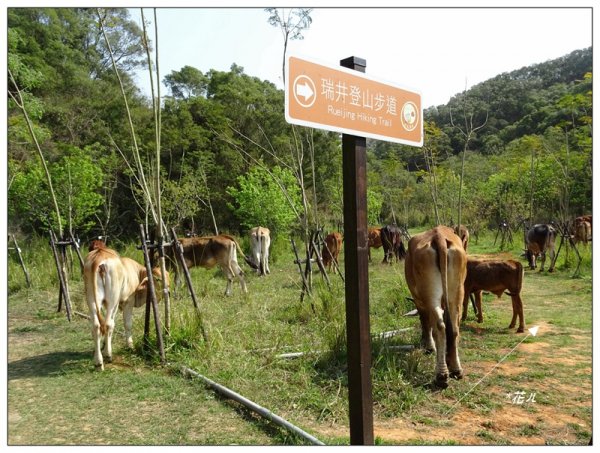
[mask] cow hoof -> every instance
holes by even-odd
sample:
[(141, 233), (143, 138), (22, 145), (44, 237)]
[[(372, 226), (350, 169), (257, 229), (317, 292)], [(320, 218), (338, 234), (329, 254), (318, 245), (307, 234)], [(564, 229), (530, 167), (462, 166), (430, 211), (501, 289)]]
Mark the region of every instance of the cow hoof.
[(482, 322), (483, 324), (483, 318), (479, 318), (478, 317), (477, 322), (481, 324)]
[(95, 370), (98, 371), (104, 371), (104, 365), (102, 364), (95, 364)]
[(435, 386), (441, 389), (446, 389), (448, 386), (448, 374), (444, 373), (444, 374), (437, 374), (434, 382)]
[(525, 328), (521, 327), (519, 328), (518, 328), (516, 332), (519, 333), (524, 333), (524, 329)]
[(113, 362), (112, 356), (108, 356), (104, 358), (104, 362), (107, 363), (112, 363), (112, 360)]
[(463, 378), (464, 374), (463, 375), (463, 370), (456, 370), (458, 371), (454, 371), (450, 372), (450, 377), (454, 379), (459, 380)]

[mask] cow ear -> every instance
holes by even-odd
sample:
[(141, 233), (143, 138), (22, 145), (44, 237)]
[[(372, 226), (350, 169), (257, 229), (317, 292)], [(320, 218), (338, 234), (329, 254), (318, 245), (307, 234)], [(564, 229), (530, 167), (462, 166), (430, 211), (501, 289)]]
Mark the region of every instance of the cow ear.
[(147, 286), (148, 279), (146, 276), (140, 283), (136, 289), (136, 292), (146, 290)]

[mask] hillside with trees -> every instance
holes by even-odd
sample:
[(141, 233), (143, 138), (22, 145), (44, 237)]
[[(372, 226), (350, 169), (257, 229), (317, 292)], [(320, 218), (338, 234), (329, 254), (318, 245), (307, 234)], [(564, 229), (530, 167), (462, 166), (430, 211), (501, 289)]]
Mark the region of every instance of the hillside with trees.
[[(59, 214), (61, 226), (84, 238), (99, 234), (125, 239), (136, 235), (138, 223), (151, 223), (151, 210), (139, 180), (142, 169), (149, 179), (156, 177), (156, 136), (153, 105), (134, 84), (133, 71), (146, 65), (153, 48), (125, 9), (47, 8), (8, 9), (8, 226), (9, 230), (44, 234), (49, 227), (56, 228)], [(497, 76), (456, 95), (446, 104), (425, 110), (425, 141), (422, 149), (376, 141), (368, 141), (368, 196), (370, 225), (395, 221), (413, 226), (457, 222), (460, 176), (463, 172), (462, 224), (493, 227), (502, 219), (532, 218), (536, 221), (557, 220), (592, 211), (592, 49), (579, 49), (564, 57)], [(161, 77), (169, 92), (163, 93), (160, 114), (160, 177), (163, 221), (169, 226), (198, 233), (229, 232), (240, 235), (254, 224), (268, 225), (280, 236), (321, 226), (338, 229), (342, 221), (341, 154), (339, 134), (292, 126), (284, 121), (284, 93), (273, 84), (245, 73), (235, 62), (228, 71), (202, 71), (189, 65)], [(128, 126), (128, 114), (135, 133)]]

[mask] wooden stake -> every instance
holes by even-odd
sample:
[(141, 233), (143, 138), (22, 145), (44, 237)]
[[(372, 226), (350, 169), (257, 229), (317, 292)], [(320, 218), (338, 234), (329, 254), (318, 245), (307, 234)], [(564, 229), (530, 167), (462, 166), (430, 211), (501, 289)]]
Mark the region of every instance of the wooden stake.
[(61, 263), (58, 252), (56, 248), (56, 238), (53, 231), (49, 229), (50, 242), (57, 269), (59, 280), (60, 285), (59, 296), (59, 302), (58, 311), (62, 310), (61, 309), (61, 303), (62, 297), (64, 297), (67, 317), (68, 320), (71, 321), (71, 307), (69, 294), (66, 282), (66, 277), (64, 271), (63, 263)]
[(140, 239), (141, 239), (145, 265), (148, 277), (147, 288), (147, 295), (144, 337), (144, 346), (148, 345), (149, 323), (149, 318), (150, 304), (152, 307), (157, 337), (157, 342), (161, 363), (165, 364), (166, 360), (159, 315), (154, 282), (148, 249), (146, 241), (146, 237), (143, 224), (140, 224)]
[(171, 231), (172, 239), (173, 241), (171, 245), (184, 273), (186, 281), (199, 322), (204, 341), (207, 342), (208, 340), (207, 334), (205, 329), (202, 315), (193, 287), (188, 267), (186, 265), (182, 246), (178, 239), (174, 228), (172, 226)]
[(300, 275), (301, 275), (303, 283), (303, 287), (301, 295), (301, 301), (302, 303), (305, 293), (311, 294), (311, 292), (303, 272), (300, 259), (298, 253), (295, 242), (294, 242), (293, 238), (290, 238), (293, 250), (296, 258), (295, 262), (298, 266)]

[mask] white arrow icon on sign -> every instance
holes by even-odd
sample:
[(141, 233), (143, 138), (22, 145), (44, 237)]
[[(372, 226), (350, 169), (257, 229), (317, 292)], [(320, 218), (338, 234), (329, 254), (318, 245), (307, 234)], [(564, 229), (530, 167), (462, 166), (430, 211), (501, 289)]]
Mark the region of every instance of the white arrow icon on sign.
[(298, 96), (300, 96), (304, 97), (304, 100), (307, 101), (312, 97), (314, 93), (310, 86), (306, 83), (302, 83), (304, 84), (297, 84), (296, 87), (296, 91)]
[(293, 85), (294, 89), (293, 93), (295, 98), (299, 105), (306, 108), (311, 107), (314, 103), (316, 99), (316, 89), (313, 81), (308, 77), (304, 75), (299, 75), (295, 80)]

